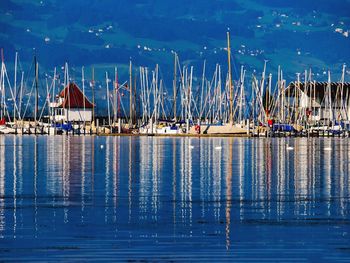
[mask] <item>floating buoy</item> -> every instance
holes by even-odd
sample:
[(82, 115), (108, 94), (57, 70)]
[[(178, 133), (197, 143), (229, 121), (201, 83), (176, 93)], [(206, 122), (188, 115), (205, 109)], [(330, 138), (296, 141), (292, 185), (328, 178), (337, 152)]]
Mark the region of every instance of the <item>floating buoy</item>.
[(100, 145), (100, 148), (103, 149), (104, 147), (104, 145)]

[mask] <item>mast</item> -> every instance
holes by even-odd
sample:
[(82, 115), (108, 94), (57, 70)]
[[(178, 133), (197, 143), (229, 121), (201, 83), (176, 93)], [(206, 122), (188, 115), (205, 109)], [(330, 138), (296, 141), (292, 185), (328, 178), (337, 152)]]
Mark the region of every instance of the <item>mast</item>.
[[(313, 107), (312, 112), (313, 110), (313, 115), (316, 116), (316, 80), (314, 80), (313, 83), (313, 93), (314, 101), (312, 105)], [(321, 114), (320, 113), (319, 111), (317, 115)]]
[(241, 66), (241, 70), (240, 85), (240, 93), (239, 110), (239, 124), (243, 123), (242, 122), (243, 105), (243, 96), (244, 80), (244, 75), (245, 73), (244, 68), (245, 67)]
[(341, 104), (340, 108), (342, 119), (343, 120), (342, 112), (344, 112), (347, 120), (347, 113), (344, 102), (344, 97), (343, 99), (344, 93), (344, 86), (345, 76), (346, 66), (344, 63), (342, 69), (341, 86), (341, 93), (340, 106)]
[(233, 88), (232, 84), (231, 67), (231, 56), (230, 39), (230, 34), (228, 30), (227, 35), (227, 43), (228, 61), (228, 69), (229, 85), (230, 103), (230, 123), (233, 124)]
[(133, 110), (132, 106), (133, 102), (132, 95), (133, 94), (132, 87), (132, 62), (130, 59), (129, 70), (129, 92), (130, 90), (129, 95), (129, 108), (130, 120), (129, 119), (130, 128), (133, 124)]
[(271, 93), (272, 85), (272, 75), (270, 72), (269, 76), (269, 80), (268, 93), (269, 96), (266, 96), (266, 105), (268, 105), (267, 107), (269, 114), (268, 112), (268, 116), (270, 116), (270, 113), (272, 101), (271, 102), (272, 98), (272, 91)]
[[(201, 88), (201, 94), (200, 103), (201, 101), (200, 108), (200, 113), (202, 113), (203, 107), (204, 90), (205, 75), (206, 65), (206, 60), (204, 60), (203, 67), (202, 79)], [(198, 117), (201, 119), (201, 116)]]
[(155, 105), (154, 103), (155, 120), (155, 124), (157, 124), (157, 121), (159, 117), (159, 110), (158, 112), (159, 105), (159, 99), (158, 101), (159, 96), (158, 79), (158, 65), (157, 63), (156, 68), (154, 74), (153, 86), (154, 90), (154, 97)]
[(34, 115), (35, 127), (37, 124), (38, 108), (38, 64), (37, 59), (35, 54), (34, 58), (35, 70), (35, 89), (36, 93), (35, 100), (35, 110)]
[(188, 112), (189, 120), (192, 120), (193, 119), (191, 107), (192, 97), (192, 87), (193, 71), (193, 66), (191, 66), (190, 71), (190, 78), (189, 89), (188, 108)]
[[(56, 78), (56, 66), (54, 69), (53, 85), (52, 99), (52, 103), (55, 103), (55, 94)], [(51, 113), (53, 118), (54, 123), (55, 122), (55, 118), (56, 112), (55, 114), (54, 108)]]
[(137, 76), (135, 73), (134, 82), (134, 87), (133, 85), (135, 92), (134, 90), (133, 97), (134, 102), (133, 106), (134, 118), (137, 125), (137, 87), (136, 89), (137, 85), (136, 80), (137, 80)]
[(280, 77), (281, 85), (282, 105), (282, 120), (284, 124), (285, 121), (285, 80), (283, 78), (283, 72), (281, 68)]
[(314, 113), (312, 109), (313, 102), (312, 101), (313, 88), (312, 81), (312, 72), (310, 67), (309, 72), (309, 77), (308, 82), (310, 90), (309, 93), (310, 94), (309, 99), (308, 105), (307, 109), (309, 110), (307, 118), (308, 123), (309, 125), (312, 121), (312, 116)]
[(333, 109), (332, 105), (331, 88), (331, 74), (329, 70), (328, 71), (328, 80), (327, 84), (328, 92), (329, 110), (329, 116), (330, 120), (332, 123), (332, 128), (333, 126), (333, 113), (332, 109)]
[(19, 106), (19, 116), (21, 120), (23, 116), (21, 116), (22, 110), (21, 112), (22, 108), (23, 93), (24, 81), (24, 73), (22, 70), (21, 75), (21, 80), (20, 91)]
[(116, 77), (116, 86), (117, 102), (117, 117), (120, 118), (121, 118), (120, 111), (121, 98), (119, 92), (120, 94), (119, 90), (118, 77), (118, 71), (116, 67), (116, 71), (115, 75), (116, 73), (115, 79)]
[(113, 120), (114, 126), (117, 120), (117, 107), (116, 109), (117, 105), (116, 106), (117, 102), (117, 91), (118, 87), (117, 82), (117, 69), (115, 66), (115, 80), (113, 92)]
[(84, 121), (84, 128), (85, 126), (85, 122), (86, 120), (85, 115), (86, 117), (85, 113), (86, 111), (85, 96), (85, 85), (84, 70), (84, 65), (82, 68), (82, 83), (83, 99), (83, 108), (84, 112), (83, 117), (84, 115), (83, 123)]
[(16, 52), (15, 55), (15, 64), (14, 81), (14, 93), (13, 104), (14, 102), (13, 109), (13, 121), (15, 122), (16, 117), (16, 113), (15, 109), (16, 109), (17, 94), (16, 90), (17, 92), (17, 66), (18, 56), (18, 52)]
[(177, 55), (175, 51), (174, 60), (174, 72), (173, 89), (173, 93), (174, 101), (173, 103), (174, 117), (175, 122), (177, 119), (176, 113), (177, 113), (176, 103), (177, 97), (176, 99), (177, 78), (176, 80), (177, 71), (176, 69)]
[(92, 93), (92, 99), (93, 107), (92, 116), (93, 126), (95, 123), (95, 100), (94, 87), (95, 83), (94, 78), (94, 67), (92, 67), (92, 79), (91, 83)]
[(70, 104), (71, 106), (70, 101), (70, 85), (68, 69), (68, 64), (66, 61), (65, 66), (65, 76), (67, 91), (67, 99), (68, 103), (67, 118), (67, 122), (69, 122), (69, 118)]
[(109, 85), (108, 72), (106, 72), (106, 91), (107, 101), (108, 119), (108, 123), (110, 127), (111, 125), (110, 110), (109, 95)]

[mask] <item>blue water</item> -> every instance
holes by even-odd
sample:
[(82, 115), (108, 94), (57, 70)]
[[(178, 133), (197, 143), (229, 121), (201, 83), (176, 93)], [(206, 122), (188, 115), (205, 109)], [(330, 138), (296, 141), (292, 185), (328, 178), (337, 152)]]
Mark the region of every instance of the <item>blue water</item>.
[[(100, 260), (123, 261), (212, 261), (227, 260), (250, 262), (350, 262), (350, 175), (350, 144), (348, 139), (304, 139), (192, 138), (132, 137), (0, 136), (0, 261), (96, 261)], [(288, 151), (287, 144), (295, 148)]]

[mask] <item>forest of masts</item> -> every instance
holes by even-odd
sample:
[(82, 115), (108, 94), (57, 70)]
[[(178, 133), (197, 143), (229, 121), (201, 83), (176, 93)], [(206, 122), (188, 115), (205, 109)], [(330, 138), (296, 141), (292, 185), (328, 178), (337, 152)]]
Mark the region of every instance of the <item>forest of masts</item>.
[[(139, 127), (147, 123), (151, 120), (155, 123), (159, 120), (188, 121), (192, 126), (199, 123), (232, 123), (244, 125), (248, 122), (255, 125), (266, 125), (269, 119), (273, 119), (279, 123), (287, 123), (303, 125), (312, 125), (310, 118), (306, 118), (308, 109), (300, 107), (302, 92), (298, 87), (302, 82), (306, 86), (304, 93), (315, 94), (316, 83), (310, 70), (297, 75), (295, 83), (297, 88), (294, 94), (290, 94), (282, 69), (278, 67), (277, 78), (273, 86), (272, 74), (266, 73), (267, 61), (265, 61), (261, 75), (252, 74), (248, 80), (245, 67), (241, 66), (238, 80), (233, 81), (231, 71), (231, 52), (228, 34), (228, 64), (227, 71), (223, 72), (222, 66), (217, 64), (213, 73), (207, 72), (205, 60), (200, 78), (194, 77), (194, 66), (181, 65), (178, 54), (174, 53), (174, 62), (172, 91), (166, 88), (164, 81), (160, 76), (160, 70), (157, 64), (153, 70), (142, 66), (135, 70), (130, 61), (129, 72), (129, 79), (121, 83), (118, 79), (118, 68), (114, 70), (114, 81), (106, 71), (105, 78), (106, 98), (104, 107), (107, 107), (106, 125), (112, 127), (121, 118), (132, 127)], [(0, 119), (6, 118), (9, 124), (19, 120), (33, 119), (38, 126), (45, 118), (54, 114), (49, 107), (49, 103), (54, 101), (62, 86), (66, 86), (70, 82), (68, 67), (65, 63), (63, 84), (58, 76), (56, 67), (52, 77), (46, 75), (44, 89), (40, 84), (40, 92), (45, 94), (45, 98), (39, 106), (39, 70), (38, 63), (35, 57), (29, 73), (34, 71), (34, 78), (25, 77), (25, 72), (18, 70), (18, 53), (15, 57), (15, 67), (13, 78), (8, 75), (2, 50), (1, 55), (0, 97)], [(331, 89), (331, 75), (328, 71), (328, 81), (323, 104), (328, 107), (334, 119), (349, 120), (349, 116), (338, 112), (347, 112), (349, 105), (349, 94), (344, 92), (345, 75), (346, 69), (344, 64), (337, 94), (342, 104), (332, 102)], [(90, 82), (85, 79), (83, 66), (80, 86), (83, 92), (92, 94), (90, 101), (97, 106), (93, 109), (93, 121), (98, 117), (95, 108), (100, 106), (95, 103), (95, 89), (94, 69)], [(314, 98), (310, 96), (310, 105)]]

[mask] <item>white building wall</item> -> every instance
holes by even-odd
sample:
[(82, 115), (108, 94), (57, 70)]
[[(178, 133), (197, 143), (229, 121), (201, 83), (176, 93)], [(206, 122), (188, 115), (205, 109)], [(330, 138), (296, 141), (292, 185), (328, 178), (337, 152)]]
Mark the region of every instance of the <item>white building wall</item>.
[(57, 115), (56, 113), (55, 120), (55, 121), (59, 122), (62, 121), (66, 122), (67, 121), (76, 122), (80, 121), (82, 122), (86, 121), (87, 122), (91, 122), (92, 120), (92, 109), (59, 109), (64, 111), (62, 115)]
[(65, 111), (66, 119), (66, 120), (71, 121), (86, 121), (90, 122), (92, 119), (92, 110), (90, 109), (68, 109)]

